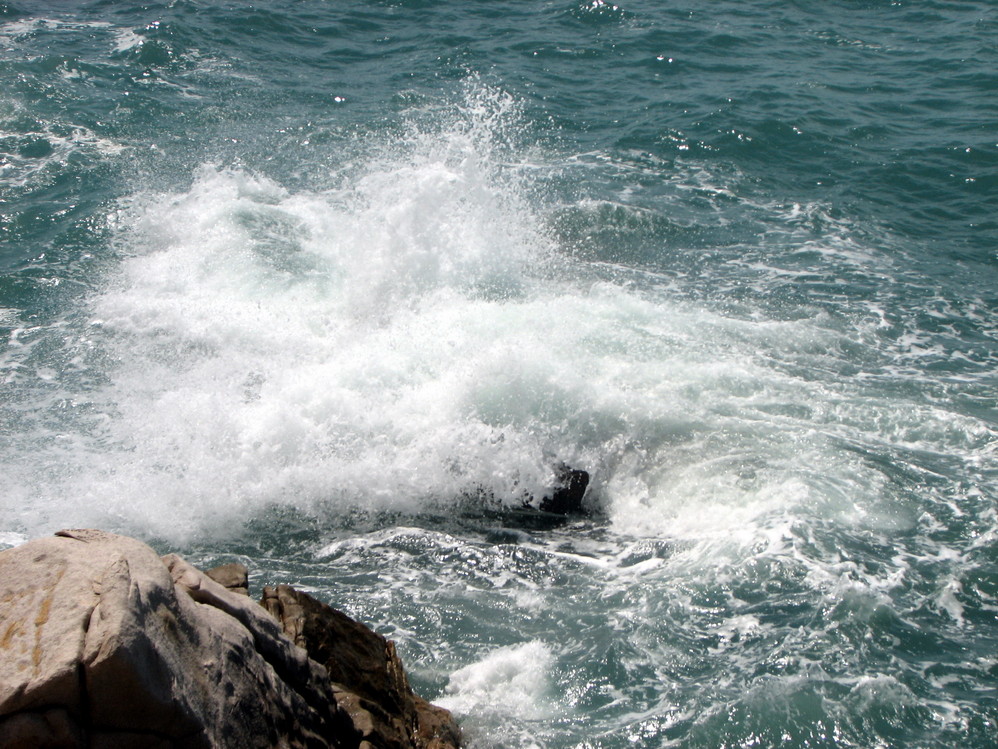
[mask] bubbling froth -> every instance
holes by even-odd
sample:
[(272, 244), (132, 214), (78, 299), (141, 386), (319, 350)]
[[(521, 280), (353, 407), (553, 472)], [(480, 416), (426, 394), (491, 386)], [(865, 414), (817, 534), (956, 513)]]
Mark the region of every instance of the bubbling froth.
[[(119, 266), (85, 311), (57, 327), (74, 329), (105, 384), (65, 397), (82, 401), (86, 416), (69, 425), (49, 407), (22, 437), (24, 459), (11, 462), (13, 508), (3, 519), (13, 532), (38, 532), (59, 524), (98, 524), (172, 538), (223, 532), (274, 505), (326, 516), (358, 509), (421, 513), (480, 496), (515, 507), (551, 488), (560, 462), (592, 473), (589, 495), (622, 534), (686, 536), (709, 545), (752, 545), (779, 535), (793, 506), (848, 519), (858, 493), (891, 494), (883, 469), (848, 446), (926, 430), (927, 407), (883, 402), (870, 422), (862, 384), (838, 375), (838, 351), (861, 349), (851, 324), (819, 314), (782, 321), (732, 316), (673, 294), (653, 276), (607, 280), (604, 266), (575, 258), (546, 232), (543, 200), (516, 145), (517, 114), (514, 100), (473, 82), (457, 114), (421, 113), (407, 130), (325, 190), (292, 189), (244, 170), (203, 166), (187, 190), (169, 193), (139, 190), (110, 217)], [(860, 522), (878, 524), (875, 496)], [(911, 523), (892, 509), (891, 524)]]

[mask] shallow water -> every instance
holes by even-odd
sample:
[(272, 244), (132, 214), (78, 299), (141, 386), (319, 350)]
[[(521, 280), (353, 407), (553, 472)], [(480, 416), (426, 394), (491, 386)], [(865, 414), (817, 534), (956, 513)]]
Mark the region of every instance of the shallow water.
[[(972, 2), (713, 3), (702, 9), (667, 3), (375, 3), (354, 7), (286, 2), (0, 4), (0, 544), (9, 545), (68, 526), (98, 526), (136, 535), (202, 564), (242, 559), (255, 585), (293, 581), (394, 638), (419, 690), (458, 714), (472, 747), (993, 746), (996, 727), (998, 269), (996, 91), (998, 9)], [(550, 528), (502, 514), (550, 490), (561, 462), (590, 471), (589, 517)]]

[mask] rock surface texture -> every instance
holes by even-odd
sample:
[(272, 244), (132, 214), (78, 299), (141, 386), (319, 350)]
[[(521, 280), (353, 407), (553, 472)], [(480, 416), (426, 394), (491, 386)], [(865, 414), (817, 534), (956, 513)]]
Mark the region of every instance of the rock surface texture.
[(355, 739), (362, 747), (365, 742), (374, 747), (411, 747), (415, 749), (445, 749), (459, 745), (459, 732), (449, 712), (424, 701), (413, 693), (393, 643), (342, 613), (289, 586), (265, 587), (262, 604), (280, 623), (285, 633), (327, 669), (339, 705), (349, 716)]
[(152, 549), (136, 540), (95, 530), (73, 530), (0, 552), (0, 748), (80, 747), (334, 747), (341, 749), (445, 749), (458, 746), (459, 737), (451, 716), (413, 696), (392, 645), (357, 622), (284, 585), (265, 597), (266, 606), (279, 614), (279, 620), (244, 595), (246, 571), (230, 565), (204, 574), (175, 555), (160, 558)]

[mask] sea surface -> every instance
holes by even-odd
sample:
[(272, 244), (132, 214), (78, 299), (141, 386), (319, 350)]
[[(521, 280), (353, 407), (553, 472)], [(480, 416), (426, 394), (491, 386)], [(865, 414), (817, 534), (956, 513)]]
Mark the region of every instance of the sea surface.
[[(244, 561), (253, 585), (293, 582), (395, 639), (417, 690), (458, 715), (470, 748), (996, 747), (998, 734), (998, 4), (981, 0), (826, 0), (604, 1), (0, 0), (0, 548), (80, 525), (132, 534), (202, 565)], [(524, 509), (552, 490), (561, 464), (591, 473), (585, 516), (554, 524)]]

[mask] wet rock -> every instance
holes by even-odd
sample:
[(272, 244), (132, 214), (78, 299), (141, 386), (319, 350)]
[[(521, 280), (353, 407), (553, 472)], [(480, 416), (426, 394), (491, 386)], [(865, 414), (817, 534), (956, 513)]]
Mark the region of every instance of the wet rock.
[(552, 496), (543, 498), (539, 506), (540, 511), (560, 515), (582, 515), (587, 514), (583, 505), (583, 499), (590, 480), (588, 471), (574, 469), (563, 463), (557, 467), (557, 481)]
[(481, 487), (465, 495), (466, 503), (461, 516), (467, 518), (489, 518), (524, 529), (535, 530), (549, 530), (564, 525), (574, 518), (599, 516), (598, 510), (594, 512), (584, 501), (590, 478), (588, 471), (572, 468), (563, 462), (554, 467), (555, 481), (548, 491), (539, 498), (527, 492), (517, 498), (518, 505), (512, 506), (497, 497), (490, 491)]

